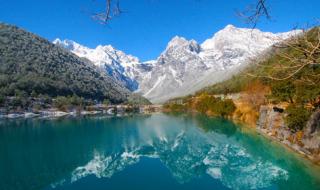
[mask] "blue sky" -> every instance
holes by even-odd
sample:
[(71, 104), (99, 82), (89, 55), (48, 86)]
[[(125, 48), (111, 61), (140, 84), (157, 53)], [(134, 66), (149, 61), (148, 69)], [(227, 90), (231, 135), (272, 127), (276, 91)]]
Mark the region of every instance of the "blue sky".
[[(188, 39), (194, 39), (201, 43), (228, 24), (232, 24), (238, 27), (248, 27), (235, 13), (237, 9), (242, 10), (248, 5), (252, 4), (253, 0), (120, 0), (121, 6), (126, 12), (119, 17), (112, 20), (108, 26), (102, 25), (90, 18), (91, 13), (103, 10), (105, 0), (0, 0), (0, 21), (19, 26), (27, 30), (46, 38), (51, 41), (56, 38), (67, 39), (71, 39), (89, 47), (93, 48), (100, 44), (104, 45), (109, 44), (125, 52), (136, 56), (144, 61), (156, 58), (164, 49), (171, 38), (176, 35), (182, 36)], [(272, 22), (263, 21), (256, 27), (264, 31), (277, 32), (282, 32), (287, 31), (297, 24), (304, 24), (307, 22), (313, 22), (320, 17), (320, 0), (268, 0), (271, 7)]]

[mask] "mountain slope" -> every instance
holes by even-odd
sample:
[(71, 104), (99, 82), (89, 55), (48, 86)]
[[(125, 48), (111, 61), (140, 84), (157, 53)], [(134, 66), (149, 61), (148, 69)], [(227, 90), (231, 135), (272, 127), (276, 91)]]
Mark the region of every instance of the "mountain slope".
[(194, 40), (188, 40), (182, 37), (175, 36), (168, 44), (166, 48), (156, 60), (149, 61), (144, 63), (134, 56), (128, 55), (121, 51), (117, 50), (110, 45), (104, 46), (97, 46), (94, 50), (70, 40), (62, 40), (58, 39), (53, 42), (79, 56), (87, 59), (94, 63), (100, 70), (105, 72), (132, 91), (136, 91), (155, 103), (161, 103), (172, 98), (186, 95), (197, 91), (205, 87), (228, 79), (242, 70), (246, 68), (251, 59), (262, 53), (272, 46), (272, 45), (299, 33), (299, 31), (293, 31), (285, 33), (274, 34), (269, 32), (265, 32), (255, 29), (237, 28), (230, 24), (218, 32), (211, 38), (199, 44)]
[(113, 102), (122, 102), (127, 100), (131, 93), (126, 89), (120, 85), (112, 78), (100, 72), (90, 63), (59, 47), (40, 37), (13, 26), (4, 24), (0, 24), (0, 90), (7, 95), (14, 95), (17, 90), (23, 91), (29, 94), (33, 91), (39, 94), (46, 94), (53, 97), (60, 95), (71, 95), (75, 94), (82, 97), (93, 99), (102, 100), (106, 98)]
[(110, 45), (103, 46), (99, 45), (95, 49), (91, 49), (75, 42), (71, 40), (63, 40), (57, 39), (52, 42), (70, 51), (80, 57), (88, 59), (102, 71), (106, 72), (107, 74), (111, 76), (117, 81), (127, 88), (132, 91), (138, 89), (139, 83), (138, 81), (143, 80), (139, 77), (143, 77), (151, 69), (149, 64), (144, 64), (140, 62), (138, 58), (130, 55), (127, 55), (123, 52), (114, 48)]
[[(288, 40), (278, 48), (272, 48), (265, 54), (265, 58), (262, 60), (258, 60), (258, 63), (251, 65), (240, 73), (232, 77), (232, 78), (207, 87), (200, 90), (198, 94), (204, 93), (213, 94), (238, 93), (247, 90), (247, 88), (256, 84), (256, 81), (260, 81), (261, 83), (270, 87), (275, 86), (289, 86), (291, 83), (296, 85), (294, 93), (300, 93), (294, 98), (302, 99), (310, 95), (315, 97), (320, 96), (320, 67), (319, 63), (320, 59), (319, 53), (310, 54), (306, 59), (305, 52), (314, 50), (316, 53), (320, 48), (313, 49), (320, 41), (319, 37), (320, 31), (320, 27), (315, 27), (311, 29), (301, 33), (293, 38)], [(297, 69), (300, 64), (310, 60), (315, 60), (307, 66)], [(288, 77), (288, 79), (283, 79), (292, 74), (295, 73), (292, 77)], [(270, 77), (280, 78), (280, 80), (273, 79)], [(282, 93), (286, 93), (291, 91), (284, 90)]]
[(256, 29), (247, 29), (237, 28), (229, 24), (222, 30), (216, 33), (212, 38), (207, 40), (200, 45), (194, 40), (189, 41), (181, 37), (175, 37), (169, 42), (167, 47), (156, 61), (153, 69), (146, 79), (140, 83), (139, 90), (146, 98), (153, 102), (163, 102), (174, 97), (183, 96), (194, 92), (204, 87), (227, 79), (242, 70), (250, 60), (269, 48), (274, 44), (279, 42), (297, 33), (299, 31), (294, 31), (286, 33), (273, 34), (268, 32), (262, 32)]

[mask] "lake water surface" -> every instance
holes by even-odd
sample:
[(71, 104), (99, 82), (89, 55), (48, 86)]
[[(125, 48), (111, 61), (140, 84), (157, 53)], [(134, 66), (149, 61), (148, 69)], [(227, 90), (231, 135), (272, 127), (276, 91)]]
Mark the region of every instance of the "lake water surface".
[(81, 118), (1, 120), (0, 125), (0, 190), (59, 190), (63, 189), (72, 190), (117, 189), (130, 190), (137, 189), (141, 190), (188, 189), (210, 190), (225, 189), (298, 189), (307, 190), (320, 189), (320, 168), (311, 164), (290, 151), (246, 128), (237, 125), (227, 120), (203, 116), (154, 114), (152, 115), (139, 115), (123, 117), (108, 117), (102, 116)]

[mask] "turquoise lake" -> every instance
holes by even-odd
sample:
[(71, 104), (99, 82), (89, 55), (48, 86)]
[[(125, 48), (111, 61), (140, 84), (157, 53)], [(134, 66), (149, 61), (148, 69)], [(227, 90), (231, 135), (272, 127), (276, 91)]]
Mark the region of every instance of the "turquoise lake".
[(134, 190), (197, 189), (201, 190), (236, 189), (293, 189), (309, 190), (320, 189), (320, 168), (280, 145), (269, 140), (258, 134), (254, 130), (234, 124), (230, 121), (219, 118), (209, 118), (204, 116), (153, 114), (151, 115), (138, 115), (119, 117), (100, 116), (77, 118), (41, 119), (0, 120), (0, 190), (96, 190)]

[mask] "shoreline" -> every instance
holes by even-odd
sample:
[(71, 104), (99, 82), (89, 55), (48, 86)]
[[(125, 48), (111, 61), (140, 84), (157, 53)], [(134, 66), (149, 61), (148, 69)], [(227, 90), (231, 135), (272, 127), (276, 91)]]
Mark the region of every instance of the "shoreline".
[(273, 142), (278, 144), (282, 146), (293, 153), (297, 154), (300, 157), (319, 167), (320, 167), (320, 160), (308, 154), (302, 150), (297, 147), (295, 149), (295, 144), (291, 145), (287, 143), (285, 143), (278, 139), (268, 134), (267, 133), (260, 129), (255, 129), (256, 132), (260, 135), (261, 135), (266, 138)]
[(100, 111), (85, 111), (80, 113), (74, 112), (55, 111), (47, 111), (46, 109), (46, 111), (32, 112), (13, 113), (7, 114), (2, 114), (0, 115), (0, 119), (19, 119), (26, 118), (24, 119), (33, 118), (57, 118), (67, 116), (74, 116), (89, 115), (93, 115), (102, 114), (102, 112)]
[(56, 109), (41, 110), (32, 112), (33, 111), (27, 111), (15, 112), (4, 114), (0, 114), (0, 119), (15, 119), (42, 118), (58, 118), (70, 116), (77, 116), (98, 115), (102, 115), (100, 114), (111, 116), (120, 116), (133, 113), (144, 114), (153, 113), (161, 111), (161, 107), (159, 105), (151, 106), (150, 105), (146, 106), (137, 106), (138, 109), (133, 109), (125, 110), (129, 107), (126, 105), (118, 105), (114, 106), (111, 106), (105, 109), (93, 110), (81, 110), (63, 111)]
[(320, 160), (318, 157), (318, 159), (309, 154), (301, 149), (300, 150), (298, 146), (299, 145), (286, 143), (275, 137), (269, 134), (268, 134), (267, 130), (260, 129), (257, 125), (254, 127), (253, 127), (238, 119), (235, 119), (231, 117), (227, 119), (235, 123), (253, 131), (259, 135), (260, 135), (267, 139), (271, 142), (283, 147), (290, 152), (295, 154), (302, 159), (306, 160), (307, 161), (311, 164), (316, 166), (320, 168)]
[[(82, 116), (104, 115), (109, 116), (124, 116), (131, 113), (144, 114), (156, 113), (160, 111), (158, 110), (153, 112), (141, 110), (138, 112), (128, 112), (120, 111), (122, 112), (117, 112), (106, 110), (99, 111), (97, 110), (90, 111), (84, 110), (79, 111), (81, 112), (71, 111), (68, 112), (56, 110), (42, 110), (38, 112), (26, 112), (18, 113), (4, 114), (0, 114), (0, 119), (20, 119), (43, 118), (61, 118), (71, 116), (77, 117)], [(267, 130), (259, 128), (258, 126), (252, 127), (240, 120), (230, 117), (227, 119), (237, 124), (245, 127), (254, 131), (259, 135), (261, 135), (265, 138), (269, 139), (270, 141), (275, 143), (298, 155), (302, 158), (317, 166), (320, 166), (320, 159), (313, 156), (308, 152), (300, 147), (296, 144), (293, 144), (289, 142), (284, 142), (277, 138), (269, 134)], [(161, 111), (159, 112), (166, 113), (165, 111)], [(208, 117), (214, 117), (210, 116), (206, 115)]]

